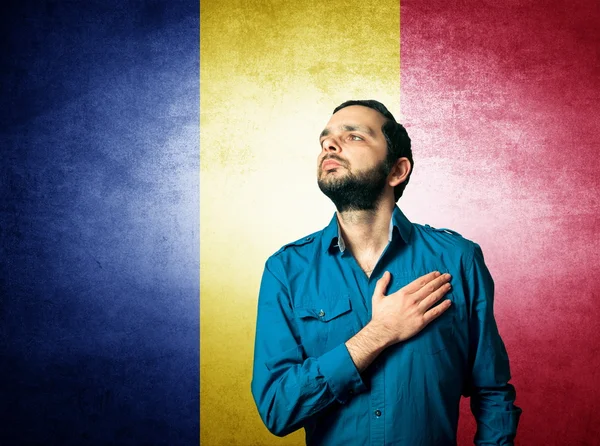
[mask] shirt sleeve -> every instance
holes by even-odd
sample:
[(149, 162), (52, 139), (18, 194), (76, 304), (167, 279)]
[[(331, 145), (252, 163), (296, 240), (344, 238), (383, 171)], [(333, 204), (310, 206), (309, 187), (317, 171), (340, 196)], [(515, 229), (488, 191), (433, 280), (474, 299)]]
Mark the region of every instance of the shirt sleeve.
[(470, 396), (470, 407), (477, 424), (477, 431), (474, 440), (474, 445), (514, 445), (514, 439), (522, 410), (514, 404), (516, 394), (514, 386), (508, 383), (511, 378), (508, 355), (504, 344), (499, 334), (493, 311), (494, 283), (490, 273), (484, 262), (484, 257), (480, 246), (474, 242), (474, 249), (467, 275), (468, 294), (472, 306), (470, 320), (470, 345), (469, 362), (471, 373), (467, 392)]
[(307, 357), (298, 334), (288, 291), (282, 282), (273, 272), (267, 260), (261, 282), (258, 304), (251, 390), (260, 415), (265, 425), (272, 434), (279, 436), (284, 436), (302, 427), (305, 420), (336, 401), (344, 405), (351, 396), (367, 389), (344, 343), (318, 357)]

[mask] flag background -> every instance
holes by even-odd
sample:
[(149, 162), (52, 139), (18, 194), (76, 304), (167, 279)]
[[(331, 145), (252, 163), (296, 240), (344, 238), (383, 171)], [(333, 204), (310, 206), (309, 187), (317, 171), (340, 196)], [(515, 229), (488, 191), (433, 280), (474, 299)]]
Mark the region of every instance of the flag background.
[[(517, 445), (593, 445), (600, 434), (600, 391), (598, 385), (599, 354), (600, 280), (595, 273), (600, 259), (600, 160), (600, 3), (593, 1), (516, 1), (498, 2), (418, 1), (406, 0), (401, 5), (402, 79), (401, 106), (418, 154), (431, 160), (427, 183), (436, 183), (425, 202), (434, 203), (427, 219), (433, 226), (450, 227), (480, 244), (495, 282), (495, 315), (509, 355), (518, 404), (523, 410), (517, 436)], [(471, 444), (475, 427), (467, 402), (463, 399), (458, 444)], [(423, 193), (423, 184), (410, 181), (414, 193)]]
[(2, 41), (1, 61), (0, 268), (0, 445), (197, 444), (199, 435), (199, 278), (199, 154), (199, 6), (195, 2), (102, 1), (2, 1), (0, 17)]
[(335, 106), (349, 98), (374, 97), (387, 104), (392, 113), (399, 114), (399, 6), (397, 1), (300, 1), (292, 2), (265, 0), (253, 2), (204, 0), (201, 4), (201, 346), (201, 444), (302, 444), (304, 434), (302, 430), (280, 440), (270, 434), (261, 423), (250, 393), (250, 385), (258, 287), (266, 258), (281, 246), (321, 227), (331, 218), (332, 206), (316, 186), (316, 159), (320, 152), (318, 136)]
[[(202, 437), (206, 444), (303, 444), (302, 430), (282, 439), (271, 436), (261, 424), (248, 391), (258, 282), (266, 257), (285, 243), (325, 226), (334, 210), (315, 186), (313, 140), (336, 105), (349, 98), (378, 98), (406, 125), (413, 141), (415, 164), (411, 184), (399, 204), (412, 221), (451, 228), (481, 245), (496, 284), (495, 315), (510, 357), (518, 406), (523, 408), (517, 444), (592, 444), (598, 429), (596, 380), (598, 339), (597, 279), (591, 273), (598, 260), (598, 162), (595, 156), (599, 141), (599, 16), (597, 4), (591, 1), (549, 3), (510, 1), (499, 4), (462, 1), (404, 2), (400, 6), (400, 65), (382, 65), (380, 37), (393, 52), (399, 49), (388, 40), (397, 23), (382, 20), (381, 8), (358, 5), (324, 7), (312, 2), (290, 5), (279, 2), (255, 2), (216, 13), (209, 1), (202, 4), (202, 210), (202, 354)], [(462, 401), (458, 444), (472, 444), (476, 426), (466, 398)], [(394, 96), (400, 85), (399, 107)], [(353, 89), (359, 77), (361, 90)]]
[[(269, 434), (261, 423), (249, 392), (258, 282), (266, 257), (285, 243), (325, 226), (334, 209), (318, 190), (314, 176), (318, 134), (335, 106), (349, 98), (379, 98), (406, 127), (414, 144), (415, 172), (399, 205), (412, 221), (450, 228), (481, 244), (496, 285), (495, 315), (510, 358), (518, 405), (523, 408), (516, 445), (593, 444), (600, 433), (598, 375), (600, 346), (597, 266), (599, 262), (600, 4), (591, 0), (534, 2), (510, 0), (501, 3), (465, 1), (301, 2), (131, 1), (2, 2), (2, 27), (0, 209), (0, 352), (2, 360), (0, 444), (195, 444), (238, 445), (304, 444), (302, 431), (280, 439)], [(458, 444), (472, 444), (474, 421), (463, 399)], [(198, 311), (198, 292), (201, 287), (201, 316)]]

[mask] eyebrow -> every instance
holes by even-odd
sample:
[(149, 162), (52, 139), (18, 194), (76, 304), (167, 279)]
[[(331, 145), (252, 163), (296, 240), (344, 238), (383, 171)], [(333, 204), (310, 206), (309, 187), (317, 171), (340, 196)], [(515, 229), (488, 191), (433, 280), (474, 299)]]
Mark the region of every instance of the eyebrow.
[[(342, 131), (358, 131), (366, 133), (372, 137), (375, 137), (375, 133), (374, 130), (367, 126), (353, 125), (343, 125), (339, 127)], [(319, 137), (319, 141), (324, 137), (331, 133), (330, 129), (326, 128), (321, 132)]]

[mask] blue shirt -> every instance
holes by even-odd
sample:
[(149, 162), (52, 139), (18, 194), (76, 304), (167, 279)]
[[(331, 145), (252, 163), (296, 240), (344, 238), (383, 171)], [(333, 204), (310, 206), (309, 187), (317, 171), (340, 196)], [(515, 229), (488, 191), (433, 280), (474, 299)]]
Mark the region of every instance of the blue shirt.
[[(412, 223), (395, 205), (390, 226), (390, 240), (370, 277), (363, 272), (350, 252), (343, 249), (336, 213), (326, 228), (282, 247), (266, 261), (259, 296), (251, 390), (261, 418), (271, 433), (281, 437), (305, 427), (307, 445), (378, 445), (434, 446), (455, 445), (461, 396), (470, 397), (470, 407), (477, 422), (476, 445), (512, 445), (522, 410), (514, 404), (515, 388), (508, 382), (511, 378), (507, 353), (498, 331), (493, 312), (494, 282), (485, 264), (481, 247), (453, 231)], [(356, 368), (344, 343), (371, 320), (371, 301), (376, 283), (386, 270), (392, 274), (386, 294), (391, 294), (423, 275), (436, 270), (450, 273), (452, 288), (437, 304), (448, 298), (453, 303), (443, 314), (410, 339), (387, 348), (360, 374)]]

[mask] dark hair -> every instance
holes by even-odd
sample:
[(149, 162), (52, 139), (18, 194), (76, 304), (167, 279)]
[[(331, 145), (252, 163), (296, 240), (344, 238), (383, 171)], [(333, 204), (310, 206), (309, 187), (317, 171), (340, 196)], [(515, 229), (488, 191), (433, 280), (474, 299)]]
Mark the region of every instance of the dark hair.
[(382, 114), (386, 119), (386, 121), (381, 129), (387, 143), (387, 149), (386, 166), (389, 170), (398, 159), (402, 157), (409, 158), (411, 169), (407, 177), (404, 182), (397, 185), (394, 189), (394, 196), (396, 203), (402, 195), (405, 188), (408, 183), (413, 170), (414, 163), (412, 155), (411, 144), (411, 140), (405, 128), (400, 124), (383, 104), (375, 100), (350, 100), (343, 103), (334, 109), (333, 114), (342, 109), (349, 106), (358, 105), (370, 108), (375, 110)]

